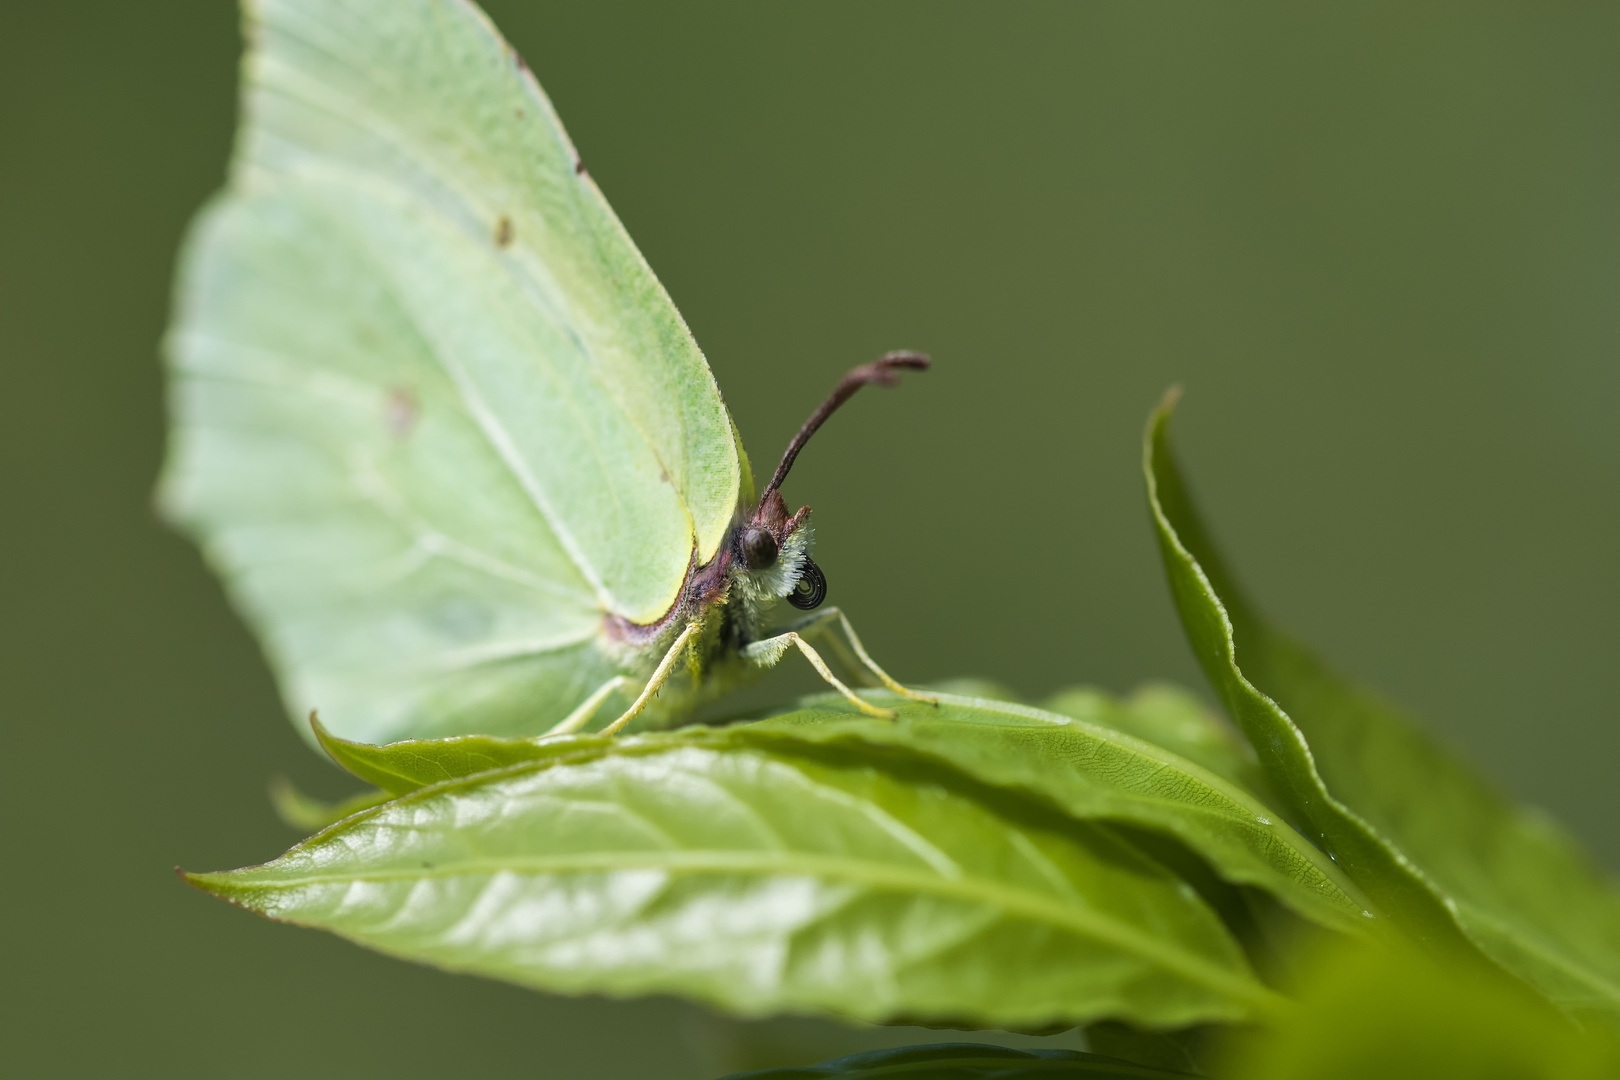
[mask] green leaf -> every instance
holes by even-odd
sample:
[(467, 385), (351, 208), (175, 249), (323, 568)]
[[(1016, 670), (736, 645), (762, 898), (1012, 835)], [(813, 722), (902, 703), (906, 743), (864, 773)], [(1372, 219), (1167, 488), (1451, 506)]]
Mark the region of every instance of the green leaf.
[(876, 1050), (805, 1067), (772, 1069), (729, 1076), (722, 1080), (819, 1080), (832, 1077), (848, 1080), (885, 1080), (890, 1077), (917, 1080), (1034, 1080), (1038, 1078), (1094, 1078), (1098, 1080), (1155, 1080), (1193, 1075), (1149, 1067), (1098, 1055), (1064, 1050), (1020, 1050), (980, 1044), (940, 1044), (936, 1045)]
[(1595, 1080), (1616, 1075), (1620, 1062), (1614, 1043), (1598, 1032), (1581, 1030), (1521, 985), (1502, 980), (1467, 979), (1410, 951), (1360, 945), (1354, 949), (1337, 949), (1315, 958), (1300, 996), (1301, 1006), (1286, 1024), (1253, 1034), (1228, 1048), (1216, 1075), (1253, 1080), (1429, 1080), (1445, 1077), (1511, 1078), (1515, 1080)]
[(1221, 1030), (1209, 1027), (1172, 1031), (1148, 1031), (1115, 1021), (1104, 1021), (1084, 1028), (1088, 1048), (1104, 1056), (1162, 1069), (1175, 1073), (1202, 1075), (1207, 1071), (1201, 1064), (1208, 1050), (1202, 1045), (1208, 1042), (1211, 1034)]
[(324, 828), (351, 815), (378, 805), (392, 797), (388, 791), (362, 792), (338, 802), (328, 802), (313, 797), (301, 791), (286, 778), (277, 776), (269, 783), (269, 795), (276, 814), (289, 827), (307, 833)]
[(612, 739), (592, 734), (545, 736), (533, 739), (508, 739), (479, 735), (457, 736), (440, 739), (413, 739), (377, 746), (342, 739), (330, 733), (314, 715), (310, 723), (320, 746), (344, 769), (396, 796), (430, 785), (525, 762), (611, 745)]
[(1195, 652), (1229, 711), (1253, 744), (1283, 805), (1362, 887), (1409, 932), (1435, 944), (1465, 939), (1566, 1008), (1620, 1022), (1620, 898), (1570, 840), (1545, 817), (1513, 805), (1390, 706), (1334, 675), (1309, 653), (1270, 628), (1237, 589), (1194, 511), (1170, 454), (1167, 431), (1173, 396), (1155, 412), (1148, 429), (1145, 466), (1152, 505), (1173, 594)]
[(1021, 704), (1027, 704), (1023, 696), (1004, 684), (987, 678), (971, 676), (965, 676), (939, 680), (926, 684), (925, 690), (930, 693), (937, 692), (965, 697), (972, 697)]
[(881, 769), (848, 754), (795, 755), (666, 736), (592, 748), (421, 789), (322, 832), (267, 865), (188, 878), (202, 889), (274, 919), (325, 928), (388, 953), (558, 992), (612, 994), (680, 993), (744, 1015), (813, 1010), (865, 1021), (897, 1020), (1024, 1028), (1112, 1016), (1155, 1027), (1255, 1017), (1277, 1009), (1280, 1000), (1256, 981), (1237, 943), (1191, 888), (1101, 826), (1076, 823), (975, 786), (958, 787), (949, 773)]
[(1192, 762), (1266, 800), (1270, 793), (1254, 751), (1224, 719), (1215, 715), (1194, 695), (1168, 684), (1148, 684), (1123, 700), (1093, 687), (1073, 687), (1058, 691), (1041, 704), (1046, 710), (1115, 729), (1161, 747)]
[[(1009, 703), (942, 695), (937, 707), (874, 691), (871, 696), (898, 712), (894, 722), (861, 716), (832, 694), (807, 698), (794, 710), (757, 723), (638, 736), (637, 745), (655, 745), (674, 737), (716, 746), (757, 746), (791, 754), (797, 745), (843, 746), (868, 755), (880, 751), (918, 756), (953, 769), (978, 782), (1027, 796), (1078, 820), (1109, 820), (1169, 833), (1210, 863), (1224, 879), (1269, 890), (1299, 915), (1334, 929), (1356, 931), (1368, 924), (1366, 903), (1354, 885), (1319, 851), (1245, 790), (1183, 759), (1112, 728)], [(479, 737), (410, 741), (379, 747), (344, 742), (317, 728), (321, 742), (337, 761), (358, 776), (396, 793), (522, 760), (537, 760), (607, 743), (595, 735), (512, 741)]]
[(1364, 896), (1333, 863), (1268, 807), (1240, 787), (1190, 761), (1113, 728), (1021, 705), (941, 694), (938, 707), (872, 693), (899, 714), (893, 722), (857, 715), (828, 694), (805, 700), (795, 711), (726, 730), (730, 740), (746, 744), (783, 736), (819, 744), (902, 751), (932, 759), (983, 783), (1038, 800), (1076, 819), (1114, 821), (1169, 834), (1203, 858), (1225, 880), (1268, 890), (1300, 915), (1336, 930), (1364, 930), (1372, 920)]

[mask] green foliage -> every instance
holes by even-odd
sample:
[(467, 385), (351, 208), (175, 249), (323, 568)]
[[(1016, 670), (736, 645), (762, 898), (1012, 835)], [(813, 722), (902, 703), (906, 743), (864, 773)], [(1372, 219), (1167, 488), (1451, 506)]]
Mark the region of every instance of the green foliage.
[[(767, 720), (718, 730), (690, 729), (676, 736), (709, 744), (793, 750), (819, 745), (856, 753), (866, 760), (913, 758), (948, 767), (980, 783), (999, 788), (1082, 821), (1109, 820), (1164, 832), (1191, 848), (1229, 882), (1266, 888), (1303, 916), (1338, 930), (1359, 930), (1368, 920), (1358, 891), (1332, 863), (1248, 793), (1170, 752), (1105, 726), (1012, 704), (942, 694), (937, 707), (875, 692), (872, 697), (898, 712), (896, 721), (877, 720), (855, 713), (837, 696), (819, 695)], [(322, 743), (338, 762), (363, 779), (395, 793), (513, 763), (611, 744), (595, 735), (513, 741), (473, 736), (441, 740), (415, 740), (377, 747), (343, 741), (317, 728)], [(620, 741), (620, 745), (661, 745), (672, 736), (651, 734)], [(1131, 705), (1109, 705), (1115, 715), (1130, 715)], [(1109, 701), (1106, 695), (1091, 693), (1091, 701)], [(1149, 698), (1159, 710), (1161, 694)]]
[(1145, 466), (1154, 516), (1175, 600), (1197, 656), (1226, 705), (1255, 747), (1285, 808), (1408, 935), (1445, 950), (1471, 945), (1569, 1010), (1620, 1027), (1620, 898), (1563, 832), (1543, 817), (1515, 807), (1388, 705), (1337, 677), (1307, 651), (1268, 627), (1237, 588), (1195, 513), (1169, 451), (1167, 427), (1174, 400), (1172, 396), (1150, 420)]
[[(1266, 888), (1301, 915), (1338, 930), (1357, 931), (1368, 925), (1368, 912), (1356, 886), (1277, 815), (1249, 793), (1184, 758), (1111, 727), (1007, 703), (942, 695), (938, 708), (892, 701), (900, 716), (893, 723), (857, 716), (829, 698), (734, 731), (734, 738), (752, 740), (786, 732), (796, 739), (859, 749), (862, 753), (905, 752), (937, 761), (981, 781), (1050, 804), (1078, 820), (1109, 820), (1169, 834), (1205, 860), (1227, 881)], [(1121, 705), (1115, 712), (1127, 715), (1133, 710)]]
[(1212, 713), (1197, 697), (1168, 683), (1144, 686), (1123, 700), (1091, 687), (1072, 687), (1053, 694), (1041, 704), (1047, 710), (1124, 733), (1180, 756), (1270, 803), (1269, 788), (1254, 751), (1228, 722)]
[(812, 1008), (870, 1021), (919, 1020), (1027, 1027), (1119, 1016), (1158, 1026), (1262, 1016), (1278, 1007), (1216, 915), (1173, 874), (1102, 827), (1043, 813), (947, 774), (779, 740), (771, 748), (717, 745), (697, 734), (597, 745), (424, 788), (344, 821), (265, 866), (190, 878), (216, 895), (274, 918), (329, 929), (384, 951), (557, 991), (622, 993), (681, 992), (748, 1015)]
[(440, 739), (407, 740), (379, 746), (342, 739), (327, 731), (314, 715), (310, 724), (321, 747), (340, 765), (357, 777), (395, 795), (403, 795), (430, 785), (520, 763), (536, 761), (589, 748), (603, 749), (615, 745), (612, 739), (591, 734), (552, 736), (533, 739), (510, 739), (479, 735), (459, 736)]
[(1450, 913), (1422, 876), (1392, 845), (1326, 790), (1304, 735), (1274, 701), (1246, 679), (1237, 664), (1232, 623), (1221, 596), (1236, 594), (1217, 562), (1194, 554), (1213, 550), (1169, 456), (1167, 424), (1176, 399), (1173, 393), (1150, 419), (1144, 461), (1150, 504), (1174, 601), (1193, 650), (1230, 715), (1252, 744), (1284, 811), (1365, 890), (1383, 912), (1396, 919), (1406, 932), (1442, 947), (1465, 948)]
[(1287, 1025), (1232, 1040), (1217, 1074), (1252, 1080), (1431, 1080), (1438, 1077), (1513, 1078), (1517, 1080), (1595, 1080), (1616, 1075), (1620, 1065), (1613, 1043), (1594, 1033), (1580, 1031), (1528, 990), (1498, 980), (1471, 978), (1431, 962), (1415, 951), (1360, 947), (1328, 950), (1313, 959), (1310, 979), (1299, 994), (1300, 1006)]
[(272, 779), (269, 788), (270, 799), (278, 817), (290, 827), (302, 832), (314, 832), (351, 815), (388, 801), (390, 794), (385, 789), (363, 792), (336, 802), (327, 802), (313, 797), (301, 791), (283, 776)]
[[(1158, 685), (1121, 699), (1084, 687), (1053, 694), (1044, 708), (952, 692), (929, 705), (874, 691), (898, 715), (891, 721), (862, 716), (836, 695), (817, 695), (755, 720), (612, 739), (593, 734), (514, 739), (479, 734), (369, 746), (311, 727), (332, 758), (377, 789), (329, 807), (280, 785), (275, 803), (290, 824), (324, 830), (264, 866), (189, 877), (196, 886), (274, 919), (327, 929), (387, 953), (557, 992), (685, 995), (743, 1016), (807, 1010), (856, 1020), (1032, 1030), (1092, 1023), (1099, 1056), (946, 1045), (877, 1053), (759, 1076), (1245, 1076), (1606, 1076), (1615, 1069), (1620, 900), (1553, 825), (1506, 802), (1390, 707), (1339, 678), (1256, 616), (1214, 550), (1168, 453), (1169, 402), (1150, 421), (1145, 454), (1151, 508), (1182, 623), (1236, 730), (1183, 691)], [(1006, 693), (965, 679), (956, 690)]]
[[(1339, 678), (1256, 616), (1216, 554), (1168, 454), (1169, 402), (1150, 421), (1145, 460), (1150, 502), (1178, 611), (1235, 730), (1184, 691), (1156, 685), (1123, 699), (1084, 687), (1053, 694), (1045, 708), (951, 692), (933, 706), (874, 691), (898, 715), (891, 721), (862, 716), (836, 695), (817, 695), (755, 720), (612, 739), (592, 734), (513, 739), (478, 734), (369, 746), (311, 727), (332, 758), (377, 789), (331, 807), (279, 786), (276, 806), (291, 824), (325, 830), (266, 865), (189, 877), (198, 887), (274, 919), (323, 928), (398, 956), (565, 993), (678, 993), (745, 1016), (807, 1010), (856, 1020), (1032, 1030), (1091, 1023), (1101, 1056), (946, 1045), (872, 1054), (756, 1076), (1245, 1076), (1602, 1076), (1614, 1071), (1620, 900), (1553, 825), (1506, 802), (1387, 705)], [(958, 679), (955, 690), (1008, 693)]]
[(609, 739), (586, 734), (519, 740), (476, 734), (375, 746), (334, 737), (311, 718), (318, 741), (346, 769), (381, 789), (328, 808), (280, 786), (276, 805), (292, 824), (326, 829), (265, 866), (190, 877), (199, 887), (273, 918), (328, 929), (385, 952), (560, 992), (680, 993), (745, 1016), (809, 1010), (858, 1019), (1025, 1029), (1099, 1022), (1094, 1041), (1122, 1058), (946, 1046), (869, 1054), (769, 1076), (1174, 1076), (1198, 1069), (1177, 1043), (1147, 1031), (1248, 1022), (1217, 1059), (1222, 1076), (1474, 1075), (1474, 1067), (1507, 1063), (1506, 1075), (1587, 1077), (1612, 1068), (1612, 1042), (1572, 1025), (1571, 1016), (1616, 1023), (1617, 899), (1553, 826), (1505, 802), (1389, 707), (1341, 680), (1258, 618), (1217, 556), (1168, 454), (1168, 403), (1150, 421), (1145, 460), (1151, 505), (1177, 606), (1199, 659), (1246, 741), (1184, 691), (1154, 686), (1122, 700), (1085, 687), (1060, 692), (1042, 708), (947, 692), (933, 706), (879, 694), (899, 715), (891, 722), (862, 716), (836, 696), (818, 695), (758, 720)]

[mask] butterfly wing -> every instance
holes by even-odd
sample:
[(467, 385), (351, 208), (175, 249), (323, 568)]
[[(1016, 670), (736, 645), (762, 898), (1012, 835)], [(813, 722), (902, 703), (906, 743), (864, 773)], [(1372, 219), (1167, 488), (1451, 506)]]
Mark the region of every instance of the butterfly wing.
[(336, 732), (370, 741), (462, 731), (533, 732), (561, 717), (627, 659), (603, 644), (604, 616), (651, 622), (671, 608), (691, 560), (708, 561), (724, 538), (739, 494), (740, 450), (710, 371), (679, 315), (587, 174), (537, 84), (483, 15), (466, 0), (259, 0), (247, 12), (243, 115), (229, 186), (199, 218), (185, 249), (170, 340), (172, 436), (160, 501), (195, 534), (265, 643), (294, 716), (318, 707)]

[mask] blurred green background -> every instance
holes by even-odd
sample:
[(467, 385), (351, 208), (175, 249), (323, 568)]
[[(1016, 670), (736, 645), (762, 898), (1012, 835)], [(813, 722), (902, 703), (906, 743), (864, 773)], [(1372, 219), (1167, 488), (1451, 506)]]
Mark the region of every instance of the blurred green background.
[[(890, 347), (931, 350), (936, 371), (856, 400), (803, 456), (786, 494), (814, 506), (830, 590), (889, 669), (910, 681), (982, 673), (1034, 695), (1080, 680), (1123, 690), (1150, 676), (1199, 683), (1166, 599), (1138, 483), (1138, 428), (1165, 386), (1185, 383), (1179, 442), (1208, 512), (1260, 601), (1349, 672), (1409, 705), (1505, 788), (1558, 814), (1611, 866), (1619, 865), (1616, 684), (1620, 671), (1620, 63), (1620, 6), (1558, 3), (957, 3), (687, 4), (509, 1), (489, 5), (555, 101), (588, 165), (695, 329), (757, 462), (765, 465), (842, 370)], [(237, 26), (228, 3), (8, 4), (0, 22), (0, 680), (5, 714), (0, 1062), (11, 1074), (640, 1076), (701, 1079), (741, 1061), (725, 1047), (784, 1038), (798, 1057), (910, 1037), (810, 1025), (726, 1026), (681, 1003), (555, 999), (381, 959), (332, 938), (264, 923), (183, 887), (169, 869), (230, 867), (272, 856), (296, 838), (273, 818), (263, 788), (274, 772), (331, 796), (350, 786), (309, 752), (284, 718), (258, 651), (189, 546), (156, 524), (148, 505), (164, 437), (159, 342), (175, 248), (189, 214), (222, 181), (233, 121)], [(755, 699), (811, 685), (797, 669), (772, 677)]]

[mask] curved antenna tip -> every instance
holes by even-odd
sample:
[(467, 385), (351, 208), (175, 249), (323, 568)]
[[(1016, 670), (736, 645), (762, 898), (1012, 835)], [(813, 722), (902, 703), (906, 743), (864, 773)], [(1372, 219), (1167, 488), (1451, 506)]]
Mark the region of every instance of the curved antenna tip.
[(907, 350), (895, 350), (887, 353), (870, 363), (856, 367), (847, 373), (805, 423), (790, 443), (773, 477), (760, 495), (760, 503), (782, 484), (802, 448), (825, 421), (862, 386), (870, 384), (892, 386), (897, 384), (900, 370), (926, 370), (931, 367), (931, 358), (925, 353)]

